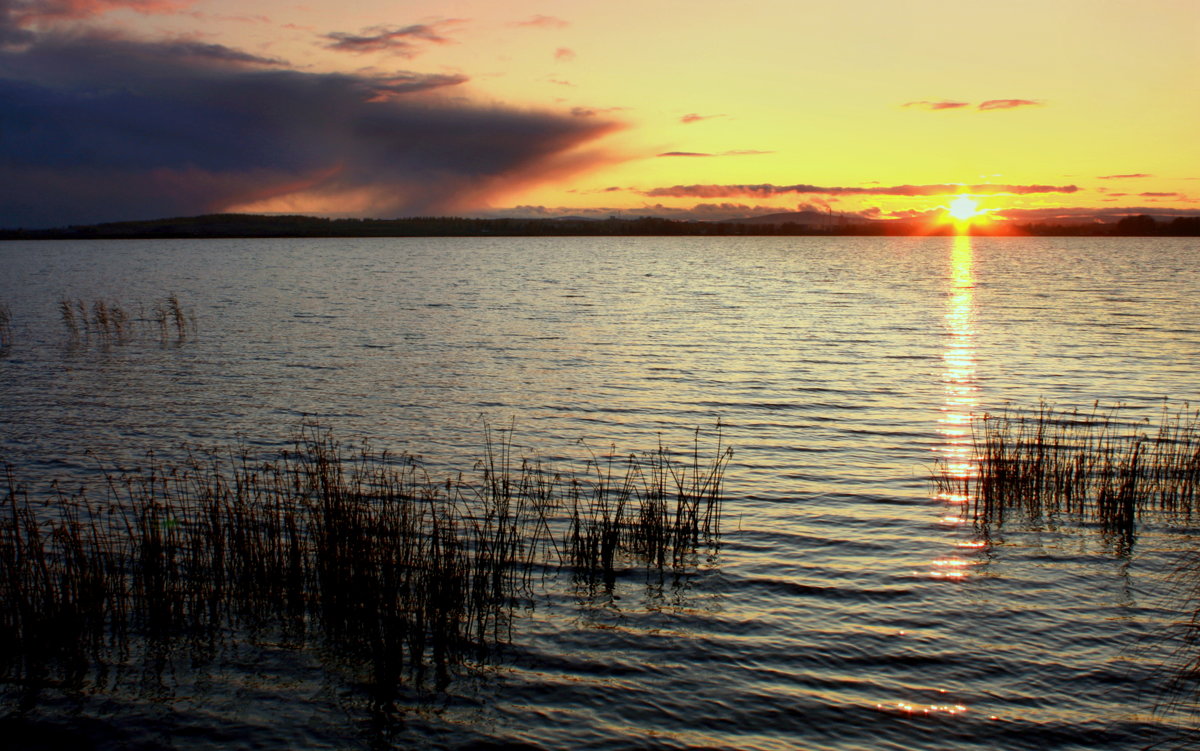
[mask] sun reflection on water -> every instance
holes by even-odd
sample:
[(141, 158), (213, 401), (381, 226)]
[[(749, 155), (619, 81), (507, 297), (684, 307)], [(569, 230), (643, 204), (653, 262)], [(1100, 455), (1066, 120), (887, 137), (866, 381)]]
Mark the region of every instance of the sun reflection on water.
[[(972, 238), (968, 235), (956, 235), (951, 253), (950, 284), (947, 311), (945, 315), (947, 329), (944, 350), (942, 379), (945, 393), (938, 430), (942, 440), (938, 448), (948, 471), (957, 478), (972, 478), (976, 471), (976, 460), (973, 451), (971, 422), (978, 402), (975, 350), (976, 345), (973, 255)], [(970, 500), (963, 494), (941, 493), (938, 497), (943, 502), (962, 505)]]

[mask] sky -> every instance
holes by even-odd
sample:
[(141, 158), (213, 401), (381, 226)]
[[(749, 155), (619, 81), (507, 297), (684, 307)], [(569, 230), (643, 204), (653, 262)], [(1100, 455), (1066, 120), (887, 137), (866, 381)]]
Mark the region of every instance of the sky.
[(1133, 214), (1200, 215), (1200, 3), (1196, 0), (821, 0), (759, 0), (745, 5), (713, 0), (508, 0), (354, 0), (0, 0), (0, 227), (43, 227), (224, 212), (295, 213), (329, 216), (657, 216), (712, 220), (807, 209), (877, 219), (939, 216), (957, 195), (968, 194), (993, 219), (1052, 221)]

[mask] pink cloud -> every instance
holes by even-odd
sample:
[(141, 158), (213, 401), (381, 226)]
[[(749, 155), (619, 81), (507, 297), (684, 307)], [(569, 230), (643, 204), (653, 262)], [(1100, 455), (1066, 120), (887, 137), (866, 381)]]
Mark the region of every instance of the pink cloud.
[(544, 15), (535, 15), (523, 21), (515, 21), (508, 25), (515, 27), (526, 27), (549, 28), (559, 29), (568, 27), (570, 23), (556, 17)]
[(949, 100), (933, 101), (922, 100), (909, 102), (901, 105), (906, 108), (916, 108), (934, 111), (963, 108), (969, 106), (968, 102), (953, 101)]
[(826, 187), (802, 184), (778, 186), (770, 184), (736, 185), (708, 185), (696, 184), (655, 188), (645, 192), (646, 196), (713, 198), (740, 196), (752, 196), (763, 197), (786, 194), (859, 195), (926, 196), (953, 195), (964, 193), (979, 195), (1008, 194), (1073, 193), (1079, 190), (1077, 186), (1021, 185), (998, 185), (994, 184), (964, 185), (952, 184), (863, 187)]
[(657, 154), (658, 157), (707, 157), (730, 156), (739, 156), (760, 155), (774, 153), (770, 151), (754, 150), (730, 150), (717, 153), (677, 151), (666, 152)]
[(177, 12), (193, 4), (194, 0), (32, 0), (24, 3), (14, 5), (10, 10), (17, 24), (22, 26), (38, 22), (70, 19), (75, 20), (101, 15), (114, 10), (125, 9), (144, 14), (160, 14)]
[(684, 114), (680, 119), (680, 121), (685, 124), (689, 124), (715, 118), (723, 117), (723, 115), (703, 115), (695, 113)]
[(1113, 179), (1125, 179), (1146, 178), (1153, 177), (1153, 175), (1144, 173), (1134, 173), (1130, 174), (1122, 174), (1101, 176), (1097, 179), (1102, 179), (1106, 180)]
[(555, 60), (559, 62), (566, 62), (573, 61), (576, 57), (576, 53), (571, 49), (564, 47), (560, 47), (555, 51), (554, 56)]
[(978, 105), (978, 110), (983, 111), (1010, 109), (1028, 106), (1042, 106), (1041, 102), (1035, 100), (1021, 99), (996, 99), (984, 101)]

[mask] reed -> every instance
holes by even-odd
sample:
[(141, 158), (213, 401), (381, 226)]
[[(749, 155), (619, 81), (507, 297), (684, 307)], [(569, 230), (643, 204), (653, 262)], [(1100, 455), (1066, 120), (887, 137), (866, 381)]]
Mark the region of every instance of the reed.
[(79, 675), (117, 661), (137, 643), (169, 651), (179, 642), (211, 642), (259, 628), (275, 628), (319, 641), (369, 674), (379, 702), (386, 704), (406, 678), (446, 680), (449, 669), (465, 658), (482, 657), (511, 634), (513, 608), (531, 595), (536, 572), (560, 569), (613, 578), (622, 564), (638, 562), (650, 569), (690, 566), (695, 553), (719, 533), (722, 475), (731, 452), (718, 442), (715, 458), (702, 459), (698, 432), (690, 461), (678, 461), (664, 448), (644, 456), (592, 458), (581, 472), (551, 471), (536, 460), (513, 458), (510, 440), (487, 433), (486, 452), (471, 474), (434, 482), (411, 456), (341, 446), (326, 429), (305, 427), (292, 448), (266, 460), (243, 451), (193, 453), (175, 464), (149, 457), (141, 469), (106, 474), (102, 487), (31, 496), (8, 469), (5, 521), (0, 525), (0, 677), (11, 682), (46, 674)]
[(12, 344), (12, 328), (11, 330), (12, 317), (11, 310), (7, 304), (0, 302), (0, 350), (9, 348)]
[(954, 474), (943, 464), (935, 472), (934, 481), (939, 491), (967, 499), (975, 523), (986, 530), (999, 526), (1012, 514), (1036, 520), (1068, 515), (1095, 524), (1107, 536), (1125, 546), (1133, 543), (1138, 521), (1150, 515), (1184, 521), (1190, 519), (1200, 499), (1200, 413), (1184, 405), (1173, 410), (1164, 404), (1156, 426), (1148, 420), (1134, 422), (1123, 418), (1120, 407), (1101, 409), (1097, 403), (1090, 412), (1060, 412), (1043, 404), (1033, 411), (984, 415), (975, 422), (974, 443), (977, 472)]
[[(184, 309), (177, 296), (172, 294), (153, 302), (148, 312), (143, 304), (132, 309), (114, 301), (98, 298), (88, 303), (81, 298), (61, 298), (58, 303), (60, 317), (72, 342), (94, 338), (102, 344), (125, 343), (149, 330), (156, 333), (160, 342), (183, 342), (196, 332), (195, 316)], [(138, 315), (133, 315), (132, 310), (138, 310)]]

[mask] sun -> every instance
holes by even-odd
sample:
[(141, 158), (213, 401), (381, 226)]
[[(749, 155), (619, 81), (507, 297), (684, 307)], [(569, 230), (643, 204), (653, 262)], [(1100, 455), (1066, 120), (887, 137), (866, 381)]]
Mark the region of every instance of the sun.
[(965, 222), (983, 213), (979, 208), (979, 202), (967, 195), (960, 195), (950, 203), (948, 210), (949, 215), (955, 220), (959, 222)]

